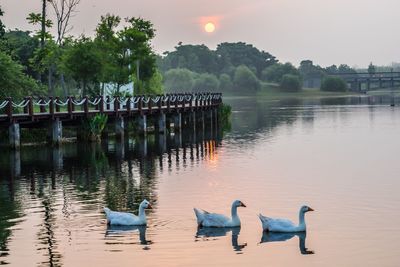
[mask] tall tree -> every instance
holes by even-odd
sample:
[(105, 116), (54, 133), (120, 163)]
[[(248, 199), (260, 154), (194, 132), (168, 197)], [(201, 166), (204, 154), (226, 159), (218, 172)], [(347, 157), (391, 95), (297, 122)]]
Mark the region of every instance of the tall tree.
[(175, 51), (165, 53), (166, 57), (162, 61), (161, 69), (164, 71), (175, 68), (185, 68), (195, 72), (202, 73), (208, 72), (211, 73), (217, 73), (218, 71), (217, 57), (214, 51), (210, 50), (207, 46), (203, 45), (183, 45), (180, 43), (175, 47)]
[[(40, 30), (36, 30), (36, 36), (40, 41), (40, 51), (36, 53), (42, 55), (42, 57), (37, 57), (36, 60), (40, 60), (44, 58), (44, 54), (46, 50), (46, 41), (51, 39), (51, 34), (46, 29), (52, 27), (53, 23), (51, 20), (47, 19), (47, 2), (50, 0), (42, 0), (42, 13), (30, 13), (27, 18), (28, 22), (33, 25), (40, 25)], [(47, 69), (48, 75), (48, 86), (49, 94), (53, 93), (52, 77), (52, 73), (51, 69)], [(43, 82), (44, 80), (42, 75), (46, 70), (41, 69), (42, 71), (39, 78)], [(39, 62), (35, 61), (32, 63), (38, 65), (43, 64)], [(37, 68), (35, 69), (39, 69), (41, 68)]]
[[(5, 33), (5, 26), (1, 20), (0, 18), (0, 39), (3, 38), (3, 37)], [(0, 8), (0, 16), (1, 18), (4, 14), (3, 10), (1, 9), (1, 5)]]
[(47, 9), (47, 2), (50, 0), (42, 0), (42, 5), (41, 22), (41, 36), (40, 34), (41, 42), (41, 48), (44, 49), (45, 42), (46, 36), (45, 37), (46, 31), (46, 27), (48, 26), (47, 17), (47, 13), (46, 15)]
[(276, 58), (267, 52), (258, 50), (257, 48), (250, 44), (247, 44), (243, 42), (231, 43), (224, 42), (218, 45), (216, 51), (216, 53), (220, 61), (221, 68), (225, 68), (231, 66), (238, 67), (236, 66), (244, 65), (253, 70), (254, 70), (257, 76), (260, 77), (263, 70), (277, 62)]
[(156, 73), (156, 66), (155, 64), (156, 58), (151, 46), (151, 41), (155, 35), (155, 31), (151, 22), (140, 18), (129, 18), (125, 20), (125, 25), (121, 30), (117, 31), (117, 27), (120, 25), (121, 21), (120, 17), (108, 14), (101, 17), (101, 21), (96, 29), (96, 37), (95, 41), (102, 56), (104, 68), (101, 77), (102, 83), (111, 83), (115, 85), (115, 89), (118, 93), (121, 86), (130, 82), (130, 80), (135, 80), (135, 84), (139, 84), (141, 86), (145, 86)]
[(56, 16), (57, 32), (57, 36), (56, 41), (57, 45), (61, 46), (65, 36), (65, 34), (72, 30), (72, 26), (69, 24), (71, 16), (76, 12), (76, 9), (80, 2), (80, 0), (49, 0), (49, 1), (53, 8)]
[(82, 89), (82, 96), (86, 96), (91, 88), (88, 86), (91, 84), (96, 86), (98, 83), (102, 69), (102, 60), (101, 55), (96, 47), (94, 42), (88, 38), (82, 37), (76, 41), (72, 47), (67, 51), (64, 57), (64, 65), (67, 72), (69, 74), (76, 80), (80, 82), (80, 86)]
[[(57, 31), (56, 44), (60, 47), (58, 48), (63, 48), (64, 44), (65, 35), (71, 30), (72, 30), (72, 26), (70, 24), (70, 19), (76, 11), (76, 9), (80, 2), (80, 0), (48, 0), (53, 8), (54, 12), (56, 16), (56, 21)], [(63, 92), (65, 96), (68, 94), (67, 89), (65, 83), (64, 72), (59, 73), (60, 82)], [(56, 71), (57, 66), (54, 64), (50, 66), (50, 71)], [(64, 49), (58, 49), (60, 58)]]

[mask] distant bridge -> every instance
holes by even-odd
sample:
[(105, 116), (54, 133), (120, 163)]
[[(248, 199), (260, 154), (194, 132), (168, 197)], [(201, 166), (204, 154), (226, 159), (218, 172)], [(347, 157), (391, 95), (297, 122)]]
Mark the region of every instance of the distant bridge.
[(217, 108), (222, 102), (222, 93), (185, 93), (183, 94), (173, 94), (146, 96), (124, 97), (106, 97), (100, 96), (92, 98), (86, 97), (80, 99), (70, 96), (63, 100), (57, 97), (39, 98), (26, 97), (21, 101), (16, 102), (10, 98), (0, 101), (0, 129), (8, 129), (10, 146), (17, 149), (20, 145), (20, 128), (49, 128), (48, 139), (53, 145), (58, 145), (62, 139), (62, 126), (77, 126), (78, 130), (82, 130), (82, 121), (98, 114), (104, 114), (108, 116), (108, 122), (113, 122), (116, 138), (123, 138), (127, 123), (134, 120), (139, 133), (144, 134), (148, 131), (149, 118), (153, 123), (156, 133), (165, 134), (172, 122), (175, 132), (181, 131), (181, 127), (188, 125), (194, 128), (199, 127), (204, 128), (207, 123), (212, 127), (217, 127)]
[(344, 73), (330, 74), (330, 76), (336, 76), (341, 78), (348, 84), (348, 88), (353, 91), (357, 91), (359, 92), (373, 90), (378, 89), (389, 88), (400, 87), (400, 72), (377, 72), (373, 74), (367, 73)]

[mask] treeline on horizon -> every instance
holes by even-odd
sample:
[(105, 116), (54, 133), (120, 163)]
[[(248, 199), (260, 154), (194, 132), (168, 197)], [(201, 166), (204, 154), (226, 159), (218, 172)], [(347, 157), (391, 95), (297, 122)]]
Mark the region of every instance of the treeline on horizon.
[(292, 92), (300, 91), (304, 87), (317, 87), (311, 84), (315, 80), (319, 81), (318, 88), (329, 91), (347, 91), (347, 85), (344, 81), (335, 75), (343, 73), (349, 73), (368, 72), (372, 74), (378, 71), (400, 71), (400, 65), (378, 67), (371, 64), (365, 69), (355, 69), (346, 64), (334, 65), (325, 68), (315, 64), (310, 60), (302, 60), (297, 68), (289, 62), (282, 63), (274, 56), (267, 52), (258, 49), (252, 45), (243, 42), (229, 43), (225, 42), (220, 44), (213, 51), (204, 45), (178, 44), (173, 52), (165, 52), (162, 57), (158, 57), (158, 64), (163, 76), (163, 83), (166, 91), (219, 91), (240, 94), (251, 94), (261, 89), (274, 87), (281, 91)]
[[(303, 60), (297, 68), (290, 63), (281, 63), (276, 57), (249, 44), (243, 42), (229, 43), (220, 43), (214, 51), (204, 45), (178, 44), (173, 51), (157, 56), (151, 43), (155, 36), (156, 30), (150, 20), (134, 17), (123, 19), (119, 16), (108, 14), (101, 17), (92, 37), (82, 36), (74, 37), (67, 34), (72, 26), (69, 19), (77, 10), (80, 0), (43, 0), (37, 3), (42, 7), (42, 13), (30, 13), (25, 19), (37, 29), (33, 32), (16, 29), (7, 29), (1, 20), (4, 13), (0, 5), (0, 99), (11, 97), (19, 99), (25, 96), (90, 96), (102, 94), (125, 95), (131, 93), (125, 89), (134, 83), (134, 94), (159, 94), (165, 92), (221, 91), (225, 93), (252, 94), (260, 90), (273, 87), (283, 91), (300, 91), (305, 83), (317, 77), (324, 80), (321, 88), (327, 90), (346, 90), (346, 84), (342, 80), (328, 75), (361, 71), (352, 68), (346, 64), (334, 65), (324, 68), (314, 64), (311, 60)], [(371, 73), (383, 70), (390, 71), (390, 67), (376, 67), (371, 63), (367, 70)], [(49, 11), (56, 15), (53, 21), (48, 18)]]

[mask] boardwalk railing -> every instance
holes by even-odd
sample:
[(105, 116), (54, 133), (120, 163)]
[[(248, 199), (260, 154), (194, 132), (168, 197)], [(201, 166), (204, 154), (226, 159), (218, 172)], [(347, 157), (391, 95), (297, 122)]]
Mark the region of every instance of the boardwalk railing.
[(150, 114), (154, 112), (163, 111), (167, 112), (211, 107), (218, 106), (222, 101), (222, 93), (202, 93), (190, 94), (186, 93), (184, 94), (173, 94), (146, 96), (145, 95), (130, 97), (110, 97), (98, 96), (93, 98), (85, 97), (78, 99), (72, 96), (62, 100), (58, 97), (41, 98), (25, 97), (22, 101), (16, 102), (10, 97), (0, 102), (0, 122), (8, 120), (22, 120), (31, 117), (31, 119), (46, 117), (50, 117), (54, 118), (69, 115), (71, 118), (75, 116), (90, 115), (101, 113), (112, 115), (128, 116), (134, 113), (144, 114), (142, 113)]
[(197, 123), (203, 128), (206, 123), (215, 129), (218, 119), (218, 107), (222, 102), (222, 93), (197, 93), (193, 94), (185, 93), (183, 94), (173, 94), (146, 96), (122, 97), (98, 96), (93, 98), (85, 97), (78, 99), (71, 96), (63, 100), (58, 97), (40, 98), (26, 97), (21, 101), (17, 102), (10, 98), (0, 101), (0, 129), (8, 128), (10, 146), (17, 149), (20, 145), (20, 127), (48, 127), (48, 140), (53, 144), (61, 143), (63, 125), (76, 126), (82, 129), (83, 119), (92, 117), (98, 114), (106, 114), (109, 121), (114, 122), (115, 134), (118, 138), (123, 138), (126, 128), (125, 123), (135, 118), (138, 133), (146, 134), (148, 126), (147, 120), (150, 116), (156, 132), (164, 135), (167, 129), (173, 124), (175, 132), (180, 132), (183, 126), (190, 125), (195, 129)]

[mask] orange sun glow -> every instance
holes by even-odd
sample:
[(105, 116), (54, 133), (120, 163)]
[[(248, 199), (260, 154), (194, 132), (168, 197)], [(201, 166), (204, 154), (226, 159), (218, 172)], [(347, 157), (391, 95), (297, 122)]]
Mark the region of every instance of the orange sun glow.
[(207, 33), (211, 33), (215, 31), (215, 27), (214, 23), (210, 22), (209, 22), (205, 24), (204, 28)]

